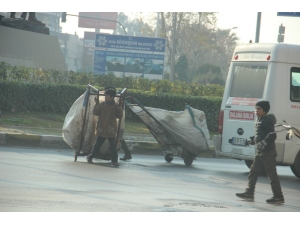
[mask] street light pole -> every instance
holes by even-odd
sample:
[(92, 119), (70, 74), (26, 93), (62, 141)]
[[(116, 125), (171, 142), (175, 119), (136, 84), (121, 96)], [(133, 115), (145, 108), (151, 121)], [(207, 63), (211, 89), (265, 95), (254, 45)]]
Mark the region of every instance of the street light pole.
[(158, 26), (159, 16), (159, 12), (157, 12), (156, 26), (155, 36), (157, 39), (158, 35)]
[(175, 71), (175, 56), (176, 48), (175, 50), (176, 46), (176, 26), (177, 14), (175, 11), (173, 14), (173, 21), (172, 38), (172, 43), (171, 60), (171, 72), (170, 81), (172, 82), (174, 81)]
[(260, 31), (261, 17), (261, 12), (258, 12), (257, 17), (256, 33), (255, 43), (258, 43), (259, 41)]
[(127, 34), (125, 28), (120, 22), (114, 20), (104, 19), (94, 18), (92, 17), (82, 16), (71, 14), (66, 14), (66, 15), (78, 17), (92, 19), (99, 20), (110, 21), (118, 23), (123, 29), (125, 34), (126, 36)]

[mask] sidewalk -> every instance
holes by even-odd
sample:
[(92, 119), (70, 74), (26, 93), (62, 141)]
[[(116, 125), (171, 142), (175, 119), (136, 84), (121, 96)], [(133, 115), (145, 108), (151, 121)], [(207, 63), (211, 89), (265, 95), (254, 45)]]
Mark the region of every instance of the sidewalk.
[[(0, 132), (0, 146), (12, 146), (35, 147), (45, 148), (68, 149), (72, 149), (69, 145), (65, 143), (62, 136), (48, 135), (41, 135), (18, 133), (6, 133)], [(151, 135), (139, 134), (126, 134), (125, 132), (124, 137), (129, 149), (131, 150), (132, 154), (137, 154), (160, 155), (164, 155), (158, 143), (155, 138)], [(200, 154), (199, 157), (215, 157), (213, 146), (213, 141), (209, 144), (210, 150), (207, 151)], [(123, 153), (122, 149), (119, 153)]]

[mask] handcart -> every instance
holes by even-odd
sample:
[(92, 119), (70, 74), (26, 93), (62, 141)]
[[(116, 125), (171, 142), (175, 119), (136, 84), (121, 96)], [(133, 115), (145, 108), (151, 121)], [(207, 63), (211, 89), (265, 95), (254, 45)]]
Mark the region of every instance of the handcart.
[(136, 115), (143, 121), (160, 146), (167, 162), (171, 162), (175, 158), (183, 158), (185, 165), (190, 166), (199, 154), (201, 152), (209, 150), (208, 143), (209, 139), (209, 132), (207, 128), (205, 116), (204, 112), (194, 109), (186, 104), (186, 111), (177, 112), (143, 106), (137, 99), (130, 96), (125, 98), (125, 105)]
[[(95, 104), (96, 104), (94, 99), (96, 95), (98, 100), (104, 101), (105, 95), (104, 91), (100, 91), (91, 85), (87, 85), (87, 89), (85, 93), (78, 98), (74, 103), (66, 116), (63, 127), (63, 138), (68, 145), (75, 150), (74, 155), (74, 161), (77, 161), (77, 156), (86, 156), (90, 154), (97, 137), (96, 130), (97, 118), (93, 114), (93, 109)], [(123, 137), (124, 130), (125, 116), (125, 112), (124, 108), (125, 104), (126, 87), (120, 93), (116, 95), (115, 100), (116, 102), (122, 100), (123, 116), (121, 120), (117, 119), (118, 126), (116, 140), (117, 151), (120, 150), (120, 141)], [(111, 155), (109, 149), (109, 144), (107, 139), (101, 147), (99, 153), (95, 155), (94, 159), (95, 158), (106, 160), (111, 160)]]

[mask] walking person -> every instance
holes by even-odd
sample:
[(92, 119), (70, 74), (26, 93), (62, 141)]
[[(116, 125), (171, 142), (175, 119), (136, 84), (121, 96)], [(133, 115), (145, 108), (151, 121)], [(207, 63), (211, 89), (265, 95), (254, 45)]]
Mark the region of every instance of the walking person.
[(276, 133), (271, 133), (275, 131), (274, 126), (276, 122), (276, 118), (274, 114), (269, 114), (270, 107), (270, 103), (267, 101), (260, 101), (256, 103), (255, 110), (257, 116), (257, 120), (255, 126), (255, 136), (248, 140), (249, 144), (256, 145), (257, 152), (249, 173), (248, 178), (248, 187), (244, 193), (237, 193), (236, 196), (245, 200), (254, 201), (254, 196), (255, 186), (259, 175), (265, 168), (265, 172), (270, 181), (271, 187), (273, 193), (273, 197), (266, 200), (267, 203), (276, 204), (284, 203), (284, 199), (281, 188), (280, 182), (277, 174), (276, 165), (276, 159), (277, 155), (276, 150), (275, 141), (277, 137)]
[(121, 143), (121, 147), (123, 150), (125, 154), (124, 155), (122, 158), (119, 159), (125, 161), (131, 159), (132, 159), (131, 152), (128, 147), (123, 137), (120, 141)]
[(110, 147), (111, 157), (111, 166), (115, 167), (119, 166), (118, 161), (118, 156), (116, 148), (117, 117), (120, 121), (123, 117), (122, 102), (116, 103), (114, 99), (116, 95), (116, 89), (113, 87), (109, 87), (105, 89), (105, 101), (99, 102), (99, 100), (96, 96), (94, 100), (96, 103), (93, 110), (93, 114), (98, 116), (97, 127), (97, 133), (98, 137), (93, 147), (91, 154), (86, 157), (88, 163), (93, 163), (92, 159), (95, 155), (100, 149), (105, 140), (108, 139)]
[[(121, 145), (121, 149), (124, 151), (125, 155), (121, 158), (119, 159), (125, 161), (131, 159), (132, 159), (131, 152), (128, 147), (125, 141), (123, 135), (124, 135), (124, 131), (123, 129), (123, 133), (121, 129), (120, 134), (121, 138), (122, 137), (120, 140)], [(111, 86), (109, 86), (105, 88), (105, 90), (109, 89), (113, 89), (116, 90), (115, 87)]]

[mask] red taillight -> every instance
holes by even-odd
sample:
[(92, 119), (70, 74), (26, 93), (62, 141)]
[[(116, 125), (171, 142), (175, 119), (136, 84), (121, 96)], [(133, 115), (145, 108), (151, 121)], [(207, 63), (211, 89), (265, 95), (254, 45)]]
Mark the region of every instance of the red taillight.
[(270, 60), (271, 56), (269, 54), (266, 59), (269, 60)]
[(234, 59), (237, 60), (238, 60), (238, 55), (235, 55)]
[(224, 112), (222, 109), (219, 114), (218, 129), (218, 134), (222, 135), (223, 129), (224, 114)]

